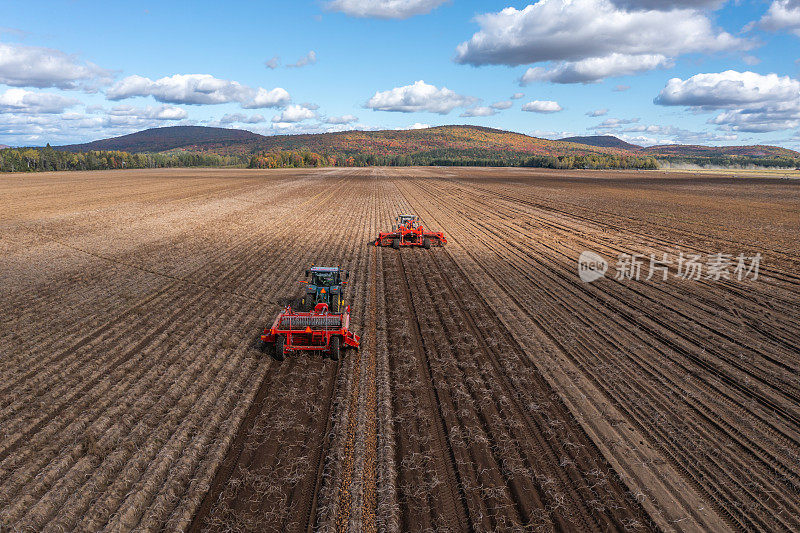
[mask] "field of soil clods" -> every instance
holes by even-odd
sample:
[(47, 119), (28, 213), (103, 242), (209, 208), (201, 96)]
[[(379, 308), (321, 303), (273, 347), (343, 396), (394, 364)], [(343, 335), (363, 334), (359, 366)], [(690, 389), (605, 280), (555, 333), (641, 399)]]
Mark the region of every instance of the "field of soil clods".
[[(457, 168), (339, 168), (271, 171), (199, 169), (0, 175), (0, 530), (386, 531), (609, 531), (696, 530), (797, 531), (800, 523), (800, 181), (659, 173)], [(304, 271), (311, 265), (340, 265), (351, 272), (346, 299), (362, 346), (335, 362), (318, 354), (294, 353), (280, 363), (258, 349), (259, 334), (281, 308), (298, 300)], [(370, 242), (402, 212), (417, 213), (429, 229), (445, 232), (449, 244), (433, 250), (376, 248)], [(610, 261), (606, 275), (589, 284), (578, 276), (578, 257), (589, 250)], [(759, 273), (736, 271), (737, 255), (760, 256)], [(708, 262), (719, 253), (733, 261), (725, 275), (714, 275)], [(685, 276), (689, 257), (706, 260), (703, 276)], [(640, 258), (641, 277), (620, 268), (624, 258)], [(652, 256), (662, 268), (648, 276)]]

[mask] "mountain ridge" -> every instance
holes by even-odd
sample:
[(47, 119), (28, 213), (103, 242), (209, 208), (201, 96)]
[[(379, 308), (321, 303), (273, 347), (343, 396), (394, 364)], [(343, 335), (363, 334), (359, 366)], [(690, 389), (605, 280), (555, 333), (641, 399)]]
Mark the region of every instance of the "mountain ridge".
[(150, 153), (180, 151), (208, 152), (223, 155), (243, 155), (282, 150), (308, 150), (321, 153), (366, 154), (393, 156), (426, 154), (434, 158), (439, 154), (454, 153), (463, 158), (490, 158), (494, 156), (575, 156), (597, 154), (637, 157), (702, 157), (706, 158), (738, 156), (756, 158), (783, 157), (798, 158), (800, 153), (786, 148), (764, 145), (740, 146), (666, 145), (642, 147), (628, 143), (611, 135), (569, 137), (556, 140), (545, 139), (514, 132), (480, 126), (462, 125), (447, 125), (420, 129), (398, 130), (351, 130), (339, 132), (266, 136), (240, 129), (199, 126), (175, 126), (148, 129), (126, 135), (84, 143), (53, 147), (61, 151), (115, 150), (136, 153)]

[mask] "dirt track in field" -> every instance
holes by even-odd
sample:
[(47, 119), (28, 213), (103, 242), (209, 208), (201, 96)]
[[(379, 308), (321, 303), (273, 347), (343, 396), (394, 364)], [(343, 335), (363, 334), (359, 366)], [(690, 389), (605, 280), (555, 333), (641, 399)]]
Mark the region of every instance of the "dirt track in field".
[[(797, 530), (800, 526), (800, 198), (800, 183), (768, 179), (731, 179), (662, 173), (558, 172), (517, 169), (396, 168), (277, 171), (213, 170), (139, 171), (0, 176), (0, 276), (5, 287), (0, 307), (0, 526), (40, 530), (157, 529), (298, 531), (543, 530)], [(255, 349), (260, 329), (300, 293), (297, 281), (310, 263), (340, 264), (352, 272), (348, 298), (362, 346), (337, 363), (302, 353), (278, 364)], [(576, 258), (586, 249), (613, 260), (620, 254), (763, 254), (759, 280), (616, 280), (613, 270), (594, 284), (580, 282)], [(411, 211), (448, 236), (448, 246), (428, 251), (377, 249), (367, 243), (401, 211)]]

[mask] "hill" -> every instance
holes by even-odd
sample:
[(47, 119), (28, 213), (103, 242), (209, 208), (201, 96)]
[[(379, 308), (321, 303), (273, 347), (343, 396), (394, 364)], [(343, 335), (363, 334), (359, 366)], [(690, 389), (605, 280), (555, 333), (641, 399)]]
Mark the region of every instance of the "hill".
[(159, 152), (179, 149), (205, 151), (215, 151), (224, 149), (230, 146), (250, 142), (263, 136), (245, 130), (194, 126), (171, 126), (173, 127), (154, 128), (118, 137), (94, 141), (89, 143), (68, 145), (53, 147), (57, 150), (75, 152), (84, 152), (92, 150), (115, 150), (133, 153), (144, 152)]
[[(616, 159), (614, 165), (629, 167), (631, 158), (641, 162), (654, 158), (678, 162), (721, 165), (751, 164), (784, 167), (786, 158), (799, 158), (800, 152), (773, 146), (749, 146), (715, 147), (692, 145), (662, 145), (643, 148), (610, 135), (573, 137), (557, 140), (549, 140), (497, 129), (475, 126), (450, 125), (414, 130), (349, 131), (331, 133), (264, 136), (244, 130), (193, 126), (177, 126), (151, 129), (123, 136), (86, 143), (56, 147), (58, 151), (83, 152), (94, 150), (114, 150), (132, 153), (162, 154), (177, 156), (193, 153), (248, 159), (252, 156), (281, 152), (309, 152), (341, 161), (353, 157), (356, 164), (520, 164), (531, 157), (539, 159), (529, 164), (548, 166), (598, 164), (585, 158)], [(571, 161), (552, 161), (560, 156)]]
[(576, 136), (559, 139), (559, 141), (581, 144), (598, 147), (615, 148), (631, 151), (638, 151), (643, 147), (629, 143), (628, 143), (614, 136), (608, 135), (599, 135), (597, 136)]
[(763, 158), (795, 158), (800, 157), (800, 153), (790, 149), (775, 146), (763, 145), (733, 146), (724, 146), (682, 145), (656, 145), (641, 149), (641, 153), (652, 155), (656, 157), (672, 157), (709, 158), (732, 157)]

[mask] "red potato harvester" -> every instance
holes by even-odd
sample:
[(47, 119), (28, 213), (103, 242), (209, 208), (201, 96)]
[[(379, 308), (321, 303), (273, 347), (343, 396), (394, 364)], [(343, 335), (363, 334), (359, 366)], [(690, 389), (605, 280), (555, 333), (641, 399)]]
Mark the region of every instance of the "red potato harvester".
[(397, 250), (402, 246), (421, 246), (426, 249), (436, 246), (442, 246), (447, 243), (447, 240), (442, 232), (438, 232), (426, 231), (416, 215), (402, 214), (396, 218), (397, 224), (391, 232), (381, 232), (375, 242), (375, 246), (391, 246)]
[(319, 303), (309, 312), (296, 312), (289, 306), (282, 310), (270, 328), (266, 328), (261, 336), (262, 350), (270, 344), (274, 346), (274, 358), (282, 362), (285, 355), (291, 351), (319, 351), (329, 354), (332, 360), (337, 361), (343, 349), (347, 347), (359, 348), (360, 337), (349, 330), (350, 320), (350, 306), (346, 307), (343, 313), (337, 314), (330, 314), (326, 303)]

